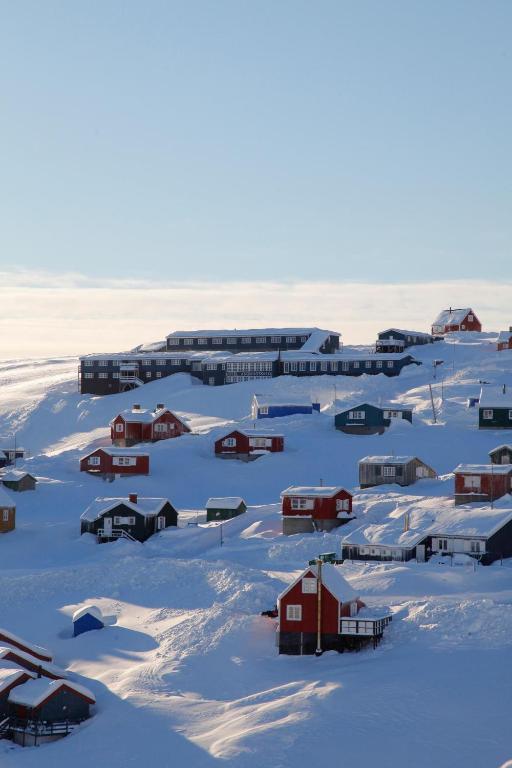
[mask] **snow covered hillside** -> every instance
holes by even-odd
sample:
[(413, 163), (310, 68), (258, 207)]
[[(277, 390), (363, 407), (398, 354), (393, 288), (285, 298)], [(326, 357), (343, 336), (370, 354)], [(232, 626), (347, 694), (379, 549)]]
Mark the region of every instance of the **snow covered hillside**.
[[(340, 549), (341, 537), (367, 520), (379, 522), (399, 504), (439, 496), (444, 506), (453, 492), (452, 470), (459, 462), (486, 463), (489, 449), (512, 439), (510, 433), (477, 430), (477, 411), (467, 407), (467, 397), (478, 395), (481, 381), (512, 385), (512, 352), (495, 352), (495, 335), (463, 334), (412, 352), (424, 365), (407, 367), (397, 379), (380, 376), (296, 378), (291, 377), (212, 388), (195, 383), (184, 373), (153, 382), (135, 391), (101, 398), (78, 394), (76, 358), (0, 362), (0, 435), (4, 444), (15, 440), (30, 456), (21, 464), (40, 479), (36, 491), (12, 495), (17, 504), (16, 530), (0, 537), (0, 626), (54, 651), (56, 663), (93, 691), (97, 701), (93, 717), (60, 742), (26, 750), (0, 739), (1, 768), (168, 766), (210, 766), (306, 768), (320, 760), (336, 765), (475, 767), (497, 766), (512, 756), (509, 721), (512, 704), (512, 562), (483, 567), (407, 563), (345, 564), (342, 571), (368, 604), (390, 604), (395, 616), (378, 649), (354, 654), (325, 653), (321, 658), (277, 656), (274, 622), (260, 615), (314, 554)], [(151, 475), (109, 483), (77, 471), (79, 457), (97, 446), (110, 444), (109, 419), (135, 402), (147, 407), (164, 403), (189, 421), (194, 433), (143, 448), (150, 453)], [(168, 497), (180, 511), (180, 528), (163, 531), (143, 544), (124, 541), (99, 546), (90, 535), (80, 536), (79, 515), (96, 496), (130, 494)], [(321, 414), (282, 418), (264, 425), (285, 434), (285, 451), (247, 463), (215, 459), (212, 446), (228, 425), (251, 426), (250, 401), (254, 392), (311, 396), (322, 404)], [(279, 493), (291, 484), (320, 484), (344, 485), (355, 494), (356, 520), (330, 534), (281, 536)], [(415, 454), (437, 470), (439, 480), (422, 480), (401, 492), (397, 485), (359, 491), (357, 461), (367, 454)], [(402, 421), (380, 436), (350, 436), (334, 430), (335, 410), (364, 401), (414, 405), (413, 425)], [(204, 521), (204, 504), (209, 496), (242, 496), (250, 507), (246, 514), (220, 527), (187, 527), (187, 521)], [(113, 619), (105, 629), (71, 638), (71, 614), (84, 603), (95, 603)], [(433, 386), (437, 423), (433, 424), (429, 385)], [(432, 360), (443, 359), (434, 381)]]

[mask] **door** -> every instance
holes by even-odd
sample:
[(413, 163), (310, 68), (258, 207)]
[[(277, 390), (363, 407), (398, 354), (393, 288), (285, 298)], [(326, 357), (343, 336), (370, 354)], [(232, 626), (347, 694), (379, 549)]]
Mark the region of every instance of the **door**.
[(416, 469), (416, 478), (425, 478), (427, 475), (426, 468), (422, 466), (417, 466)]
[(112, 536), (112, 518), (110, 517), (106, 517), (103, 522), (104, 536), (108, 537)]
[(161, 530), (165, 528), (165, 516), (158, 516), (157, 519), (157, 530)]

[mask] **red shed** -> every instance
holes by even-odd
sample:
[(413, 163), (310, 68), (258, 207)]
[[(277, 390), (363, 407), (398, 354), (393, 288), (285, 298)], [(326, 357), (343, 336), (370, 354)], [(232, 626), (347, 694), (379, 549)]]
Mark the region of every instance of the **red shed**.
[(247, 461), (255, 459), (267, 453), (280, 452), (284, 451), (284, 436), (270, 432), (265, 432), (253, 430), (248, 431), (238, 430), (233, 430), (215, 441), (215, 455), (224, 458), (233, 458)]
[(341, 651), (347, 648), (356, 647), (369, 640), (378, 641), (391, 618), (388, 609), (370, 612), (344, 577), (339, 566), (318, 561), (304, 570), (278, 597), (278, 636), (279, 652), (287, 654), (318, 654), (326, 650), (336, 650)]
[(498, 336), (497, 343), (497, 350), (500, 351), (512, 349), (512, 328), (510, 328), (509, 331), (501, 331)]
[(86, 471), (92, 474), (103, 475), (145, 475), (149, 474), (149, 455), (130, 448), (112, 447), (100, 447), (80, 459), (80, 471)]
[(119, 446), (130, 446), (143, 442), (152, 442), (181, 436), (183, 434), (191, 431), (187, 424), (174, 413), (162, 404), (158, 404), (154, 410), (143, 409), (137, 404), (130, 409), (123, 411), (110, 422), (111, 430), (111, 438), (114, 445)]
[(432, 324), (432, 334), (436, 335), (462, 331), (475, 331), (480, 332), (482, 328), (481, 324), (473, 310), (470, 308), (460, 308), (454, 309), (450, 307), (448, 310), (442, 310)]
[(484, 465), (460, 464), (454, 469), (455, 485), (455, 505), (474, 502), (491, 501), (501, 498), (506, 494), (512, 492), (512, 465), (508, 464), (501, 465), (493, 464)]
[(328, 531), (353, 519), (352, 508), (352, 494), (342, 487), (326, 486), (311, 487), (299, 486), (291, 486), (281, 493), (282, 500), (283, 534), (288, 535), (296, 533), (312, 532), (316, 530), (324, 530)]

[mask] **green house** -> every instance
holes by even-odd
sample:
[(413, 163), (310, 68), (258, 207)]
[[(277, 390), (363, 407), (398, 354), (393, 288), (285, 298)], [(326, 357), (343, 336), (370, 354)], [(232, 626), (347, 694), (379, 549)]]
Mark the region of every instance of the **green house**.
[(512, 390), (505, 385), (499, 387), (486, 385), (481, 390), (479, 402), (479, 429), (512, 429)]
[(247, 510), (247, 505), (241, 497), (213, 497), (207, 500), (206, 506), (207, 518), (207, 522), (211, 522), (221, 520), (228, 520), (246, 512)]

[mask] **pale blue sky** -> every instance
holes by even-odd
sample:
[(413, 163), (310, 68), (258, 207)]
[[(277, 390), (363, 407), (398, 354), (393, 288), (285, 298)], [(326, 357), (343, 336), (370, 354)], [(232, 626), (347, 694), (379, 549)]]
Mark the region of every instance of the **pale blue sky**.
[(512, 70), (512, 3), (507, 0), (299, 1), (276, 0), (228, 1), (70, 0), (0, 1), (0, 257), (2, 266), (111, 276), (162, 277), (167, 280), (294, 279), (434, 280), (438, 278), (510, 276), (512, 233), (511, 92)]

